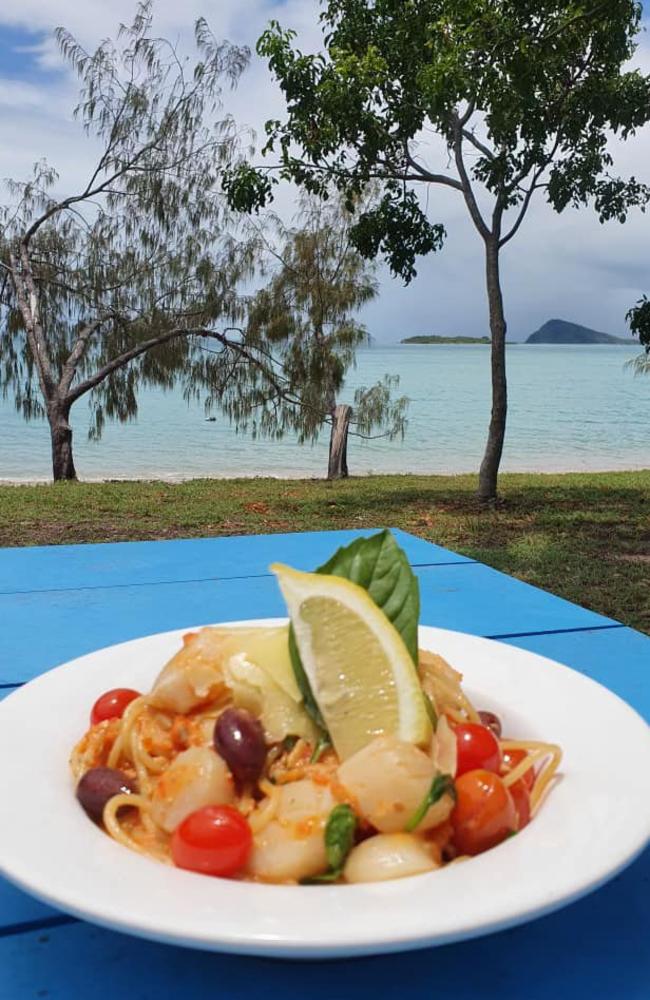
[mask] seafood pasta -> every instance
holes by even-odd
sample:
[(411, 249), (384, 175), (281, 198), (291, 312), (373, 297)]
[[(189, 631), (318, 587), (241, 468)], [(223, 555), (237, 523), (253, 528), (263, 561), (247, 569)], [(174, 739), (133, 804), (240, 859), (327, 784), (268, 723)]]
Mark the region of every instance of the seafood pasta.
[(268, 627), (211, 627), (188, 633), (147, 694), (123, 688), (101, 694), (91, 711), (91, 726), (72, 751), (71, 764), (78, 800), (89, 816), (120, 844), (159, 861), (209, 875), (275, 883), (350, 883), (384, 880), (427, 872), (487, 850), (525, 829), (540, 807), (561, 761), (561, 751), (553, 743), (508, 739), (496, 714), (476, 709), (463, 692), (461, 675), (438, 655), (417, 648), (417, 582), (390, 533), (385, 532), (342, 549), (317, 573), (304, 573), (279, 565), (273, 567), (288, 605), (292, 625)]

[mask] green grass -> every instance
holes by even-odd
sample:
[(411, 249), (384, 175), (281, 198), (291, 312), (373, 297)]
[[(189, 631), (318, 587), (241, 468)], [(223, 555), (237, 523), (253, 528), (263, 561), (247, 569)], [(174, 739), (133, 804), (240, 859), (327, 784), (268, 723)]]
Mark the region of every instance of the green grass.
[(643, 472), (551, 475), (527, 474), (501, 476), (503, 503), (496, 511), (481, 511), (475, 502), (475, 477), (379, 476), (330, 483), (312, 480), (195, 480), (180, 484), (145, 482), (0, 487), (0, 544), (5, 546), (349, 528), (399, 527), (467, 555), (639, 629), (650, 633), (650, 470)]

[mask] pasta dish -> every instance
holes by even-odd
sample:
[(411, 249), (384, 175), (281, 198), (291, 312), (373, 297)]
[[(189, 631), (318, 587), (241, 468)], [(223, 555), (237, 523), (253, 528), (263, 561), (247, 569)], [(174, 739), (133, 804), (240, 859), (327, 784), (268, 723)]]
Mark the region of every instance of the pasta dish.
[(461, 674), (440, 656), (417, 647), (419, 596), (415, 577), (391, 533), (383, 532), (339, 550), (325, 566), (310, 574), (278, 564), (272, 567), (287, 604), (290, 622), (279, 626), (208, 627), (186, 633), (179, 648), (146, 693), (120, 687), (102, 694), (92, 707), (90, 725), (72, 751), (71, 766), (77, 797), (87, 815), (117, 842), (152, 859), (203, 874), (269, 883), (316, 884), (372, 882), (425, 873), (487, 851), (524, 830), (541, 806), (559, 767), (562, 751), (552, 743), (507, 737), (507, 705), (502, 718), (473, 704), (463, 690)]

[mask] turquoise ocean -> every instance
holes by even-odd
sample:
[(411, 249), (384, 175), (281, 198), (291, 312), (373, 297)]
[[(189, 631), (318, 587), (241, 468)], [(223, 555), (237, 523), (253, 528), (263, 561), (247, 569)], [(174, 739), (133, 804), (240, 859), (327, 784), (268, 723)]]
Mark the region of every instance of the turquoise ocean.
[[(556, 346), (515, 344), (508, 346), (509, 420), (502, 470), (514, 471), (616, 470), (650, 467), (650, 377), (636, 377), (624, 363), (640, 352), (633, 346)], [(407, 432), (403, 441), (349, 439), (348, 460), (351, 474), (390, 473), (447, 473), (476, 471), (482, 455), (490, 408), (489, 348), (481, 345), (375, 346), (359, 351), (357, 364), (340, 399), (351, 400), (355, 387), (371, 384), (388, 372), (400, 376), (399, 393), (410, 397)], [(82, 399), (72, 411), (77, 472), (82, 479), (157, 478), (172, 480), (208, 476), (322, 476), (327, 468), (327, 432), (315, 446), (300, 446), (289, 436), (281, 441), (255, 440), (231, 427), (218, 413), (216, 422), (207, 422), (201, 403), (186, 404), (180, 393), (149, 390), (140, 393), (138, 419), (126, 425), (109, 424), (99, 442), (87, 440), (88, 410)], [(47, 480), (50, 475), (49, 434), (44, 421), (24, 422), (9, 400), (0, 401), (0, 480)]]

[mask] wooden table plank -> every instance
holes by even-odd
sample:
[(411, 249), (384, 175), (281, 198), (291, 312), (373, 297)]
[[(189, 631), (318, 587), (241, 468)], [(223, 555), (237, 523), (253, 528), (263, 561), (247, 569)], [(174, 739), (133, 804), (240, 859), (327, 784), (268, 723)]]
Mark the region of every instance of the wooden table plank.
[(61, 916), (61, 911), (56, 910), (27, 894), (0, 876), (0, 938), (8, 929), (18, 925), (27, 924), (49, 919), (55, 916)]
[[(9, 593), (191, 581), (207, 579), (267, 575), (269, 562), (279, 560), (309, 571), (326, 561), (337, 547), (374, 532), (366, 530), (239, 536), (177, 540), (15, 548), (0, 549), (0, 593)], [(419, 565), (468, 562), (467, 558), (394, 528), (394, 533), (412, 563)]]
[[(0, 596), (0, 620), (10, 622), (13, 628), (0, 631), (0, 684), (24, 682), (59, 663), (102, 647), (151, 633), (205, 623), (251, 617), (284, 616), (285, 607), (274, 579), (270, 577), (120, 587), (67, 590)], [(416, 569), (421, 584), (422, 622), (481, 635), (505, 635), (563, 629), (589, 628), (612, 625), (612, 621), (484, 566), (470, 563)]]
[(302, 996), (314, 1000), (387, 1000), (410, 993), (428, 1000), (447, 998), (458, 1000), (599, 1000), (647, 1000), (649, 993), (648, 942), (650, 871), (650, 852), (646, 852), (631, 868), (596, 893), (555, 914), (506, 932), (442, 948), (376, 958), (322, 962), (274, 961), (204, 953), (147, 942), (80, 923), (0, 938), (0, 995), (8, 1000), (32, 1000), (39, 996), (65, 1000), (92, 995), (93, 1000), (175, 1000), (213, 995), (222, 1000), (281, 1000)]

